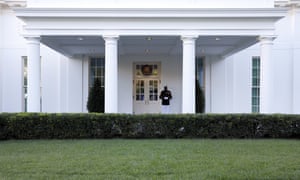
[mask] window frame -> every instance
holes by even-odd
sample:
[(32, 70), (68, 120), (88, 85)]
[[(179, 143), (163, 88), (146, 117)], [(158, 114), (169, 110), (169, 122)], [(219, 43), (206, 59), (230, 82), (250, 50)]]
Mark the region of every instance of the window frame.
[(260, 63), (261, 65), (260, 56), (252, 56), (251, 67), (251, 112), (254, 113), (259, 113), (260, 111), (260, 78), (261, 70)]

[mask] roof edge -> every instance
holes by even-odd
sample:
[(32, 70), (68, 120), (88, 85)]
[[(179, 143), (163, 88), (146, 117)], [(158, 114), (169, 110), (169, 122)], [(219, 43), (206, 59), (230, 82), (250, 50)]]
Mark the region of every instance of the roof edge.
[(117, 8), (55, 8), (13, 8), (19, 18), (25, 17), (71, 17), (79, 17), (83, 18), (94, 17), (116, 17), (114, 18), (131, 17), (151, 18), (160, 17), (174, 17), (178, 18), (181, 17), (185, 18), (200, 17), (206, 18), (210, 17), (214, 18), (215, 17), (223, 18), (230, 17), (276, 17), (280, 18), (285, 16), (289, 8), (221, 8), (223, 9), (217, 8), (202, 9), (196, 8), (172, 8), (174, 9), (166, 8), (140, 8), (142, 9), (130, 8), (123, 9)]

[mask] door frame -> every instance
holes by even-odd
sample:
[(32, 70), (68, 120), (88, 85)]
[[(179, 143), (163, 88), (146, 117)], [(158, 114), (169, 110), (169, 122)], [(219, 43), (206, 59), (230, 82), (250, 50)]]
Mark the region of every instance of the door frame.
[[(136, 84), (137, 80), (145, 80), (145, 82), (151, 80), (158, 80), (158, 90), (157, 95), (158, 93), (157, 107), (156, 107), (159, 111), (156, 113), (160, 113), (160, 102), (159, 97), (161, 82), (161, 62), (159, 61), (148, 61), (144, 62), (133, 62), (132, 67), (133, 65), (133, 72), (132, 70), (133, 78), (133, 89), (132, 93), (133, 101), (132, 108), (133, 106), (133, 114), (137, 114), (136, 109)], [(141, 69), (143, 65), (157, 65), (157, 75), (143, 75)], [(143, 101), (148, 101), (148, 103), (144, 103), (147, 104), (149, 104), (149, 102), (150, 101), (145, 98)], [(137, 68), (137, 65), (140, 65), (140, 69)], [(147, 113), (146, 111), (144, 112), (141, 113)], [(141, 75), (138, 75), (138, 71), (139, 73)]]

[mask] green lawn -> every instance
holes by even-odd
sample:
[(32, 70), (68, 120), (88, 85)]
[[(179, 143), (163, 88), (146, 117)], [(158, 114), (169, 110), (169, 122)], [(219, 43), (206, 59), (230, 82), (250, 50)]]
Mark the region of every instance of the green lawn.
[(127, 140), (119, 139), (117, 140), (41, 140), (19, 141), (0, 141), (0, 180), (13, 179), (56, 179), (161, 179), (234, 179), (238, 180), (243, 179), (300, 179), (300, 140), (207, 140), (195, 139), (191, 140), (187, 139), (173, 140)]

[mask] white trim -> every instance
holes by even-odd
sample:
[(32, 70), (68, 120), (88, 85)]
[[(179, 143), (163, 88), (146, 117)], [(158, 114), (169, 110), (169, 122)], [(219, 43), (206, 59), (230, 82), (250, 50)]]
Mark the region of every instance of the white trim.
[(300, 0), (275, 0), (275, 6), (278, 7), (300, 7)]
[[(136, 29), (110, 29), (88, 28), (84, 29), (72, 28), (66, 29), (68, 28), (63, 28), (59, 29), (57, 28), (51, 28), (39, 29), (26, 27), (24, 32), (22, 34), (23, 36), (27, 36), (31, 35), (36, 36), (96, 36), (100, 34), (106, 34), (115, 33), (121, 36), (148, 36), (146, 35), (153, 36), (179, 36), (184, 33), (189, 34), (197, 34), (200, 36), (209, 36), (213, 35), (218, 36), (247, 36), (270, 35), (274, 35), (274, 27), (268, 27), (263, 29), (259, 29), (256, 27), (250, 27), (242, 29), (242, 28), (215, 29), (211, 27), (202, 26), (201, 29), (157, 29), (153, 28), (147, 29), (142, 28)], [(247, 22), (244, 23), (247, 24)]]
[(16, 16), (24, 20), (26, 24), (24, 28), (23, 36), (38, 35), (94, 35), (112, 34), (125, 35), (161, 35), (178, 36), (184, 34), (211, 35), (274, 35), (274, 22), (286, 15), (287, 9), (283, 8), (256, 8), (216, 9), (180, 9), (176, 8), (172, 9), (158, 8), (129, 9), (73, 8), (20, 8), (15, 10)]
[(274, 22), (286, 15), (287, 9), (261, 8), (263, 9), (183, 9), (106, 9), (76, 9), (25, 8), (15, 9), (16, 16), (24, 20), (27, 24), (24, 28), (23, 36), (34, 35), (98, 35), (115, 33), (121, 35), (173, 35), (189, 34), (208, 35), (252, 35), (269, 34), (273, 35), (274, 27)]
[(25, 7), (26, 5), (26, 0), (1, 0), (0, 2), (0, 6), (3, 5), (7, 5), (7, 6), (12, 8), (21, 7)]
[[(132, 110), (133, 114), (148, 113), (160, 113), (160, 107), (161, 101), (159, 98), (161, 87), (161, 75), (162, 71), (161, 66), (162, 62), (160, 61), (146, 61), (144, 62), (142, 61), (132, 62), (132, 75), (133, 81), (132, 94), (133, 98), (132, 105)], [(136, 74), (136, 65), (147, 65), (145, 64), (152, 65), (157, 65), (158, 75), (156, 76), (147, 76), (141, 75), (139, 78)], [(157, 92), (158, 97), (157, 101), (150, 101), (149, 98), (149, 84), (145, 84), (150, 81), (148, 80), (157, 80), (158, 82), (158, 94)], [(144, 100), (140, 101), (136, 101), (136, 83), (139, 79), (144, 81)]]
[(134, 17), (143, 18), (169, 17), (178, 18), (241, 18), (258, 17), (279, 18), (284, 16), (287, 10), (286, 8), (221, 8), (204, 8), (206, 9), (198, 8), (139, 8), (141, 9), (133, 8), (121, 8), (123, 9), (115, 8), (18, 8), (20, 9), (15, 9), (16, 15), (21, 18), (46, 17), (60, 17), (87, 18), (94, 17), (125, 18), (130, 18)]

